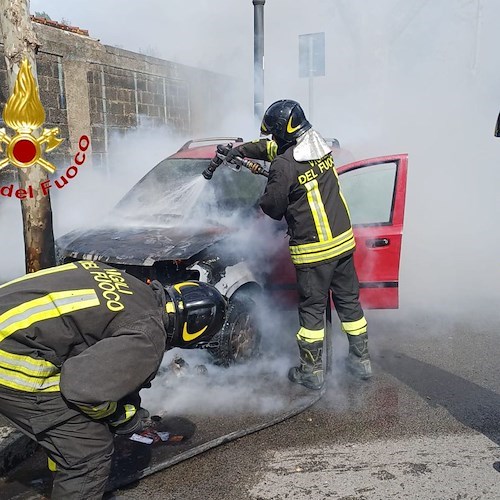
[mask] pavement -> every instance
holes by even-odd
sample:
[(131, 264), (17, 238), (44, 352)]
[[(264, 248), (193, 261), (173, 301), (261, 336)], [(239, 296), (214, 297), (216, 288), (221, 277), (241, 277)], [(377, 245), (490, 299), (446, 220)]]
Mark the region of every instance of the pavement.
[(37, 445), (29, 438), (13, 427), (0, 416), (0, 476), (15, 466), (32, 454)]

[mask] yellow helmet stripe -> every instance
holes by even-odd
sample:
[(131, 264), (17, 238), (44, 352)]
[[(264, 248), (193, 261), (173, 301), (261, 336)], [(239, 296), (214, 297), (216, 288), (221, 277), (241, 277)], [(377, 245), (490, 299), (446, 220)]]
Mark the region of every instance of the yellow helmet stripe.
[(187, 330), (187, 324), (185, 323), (183, 328), (183, 332), (182, 337), (185, 342), (189, 342), (201, 336), (208, 327), (208, 325), (207, 325), (200, 330), (194, 333), (189, 333)]
[(174, 289), (181, 293), (181, 288), (187, 286), (191, 285), (192, 286), (199, 286), (199, 284), (195, 282), (189, 281), (185, 281), (187, 282), (182, 282), (174, 285)]

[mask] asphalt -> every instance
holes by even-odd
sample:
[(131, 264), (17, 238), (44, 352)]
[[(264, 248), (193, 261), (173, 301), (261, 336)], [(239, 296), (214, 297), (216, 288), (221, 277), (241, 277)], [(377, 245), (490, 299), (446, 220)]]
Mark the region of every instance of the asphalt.
[(344, 377), (339, 366), (347, 345), (339, 336), (333, 340), (337, 348), (336, 366), (326, 395), (310, 409), (291, 419), (257, 433), (219, 447), (153, 475), (115, 493), (121, 499), (202, 500), (224, 497), (232, 500), (351, 499), (386, 500), (390, 499), (447, 500), (466, 499), (497, 500), (500, 496), (499, 476), (500, 464), (500, 391), (498, 387), (500, 347), (498, 340), (498, 316), (488, 325), (476, 319), (472, 322), (442, 320), (438, 323), (432, 318), (399, 317), (396, 312), (370, 313), (372, 357), (376, 374), (373, 380), (362, 384)]
[(26, 436), (12, 426), (1, 417), (0, 418), (0, 475), (11, 469), (31, 455), (36, 447), (33, 442)]

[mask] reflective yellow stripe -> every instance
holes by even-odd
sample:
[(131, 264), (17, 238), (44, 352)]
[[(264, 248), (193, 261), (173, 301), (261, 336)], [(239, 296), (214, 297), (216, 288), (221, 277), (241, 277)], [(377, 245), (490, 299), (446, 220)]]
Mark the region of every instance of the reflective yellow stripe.
[(36, 359), (29, 356), (10, 353), (0, 349), (0, 367), (6, 369), (18, 372), (24, 375), (34, 377), (43, 377), (43, 378), (52, 376), (56, 374), (60, 371), (58, 367), (48, 361), (41, 359)]
[[(39, 321), (50, 319), (81, 309), (98, 306), (100, 302), (94, 289), (85, 289), (54, 292), (16, 306), (0, 315), (0, 342), (17, 331), (26, 328)], [(59, 369), (54, 365), (46, 360), (34, 358), (30, 356), (11, 353), (0, 349), (0, 384), (13, 389), (28, 392), (54, 392), (59, 391), (59, 384), (60, 378)]]
[(364, 316), (359, 320), (351, 322), (342, 322), (341, 325), (344, 332), (350, 335), (356, 336), (363, 334), (367, 332), (367, 322)]
[(83, 289), (81, 290), (72, 290), (50, 293), (42, 297), (26, 302), (7, 311), (0, 315), (0, 342), (10, 335), (17, 331), (28, 327), (37, 322), (53, 318), (82, 309), (98, 306), (100, 302), (94, 289)]
[(175, 306), (173, 302), (167, 302), (165, 306), (165, 309), (167, 313), (175, 313)]
[(2, 288), (15, 283), (30, 279), (37, 277), (55, 273), (68, 270), (77, 269), (77, 265), (73, 263), (67, 264), (42, 270), (27, 274), (19, 278), (15, 279), (0, 286)]
[(276, 142), (272, 141), (267, 141), (266, 144), (267, 156), (269, 161), (273, 161), (276, 158), (277, 154), (278, 147)]
[(309, 243), (301, 245), (290, 246), (291, 261), (295, 264), (306, 264), (319, 262), (333, 258), (355, 248), (355, 241), (352, 229), (351, 229), (329, 241), (314, 243)]
[(195, 282), (191, 281), (187, 281), (179, 283), (178, 283), (174, 285), (174, 289), (180, 293), (178, 294), (182, 294), (181, 289), (182, 287), (189, 286), (199, 286), (199, 284)]
[(339, 194), (342, 200), (346, 210), (349, 217), (350, 218), (351, 218), (349, 208), (342, 191), (341, 185), (340, 181), (339, 176), (335, 168), (332, 169), (337, 179), (339, 186)]
[(330, 225), (328, 219), (322, 199), (317, 180), (313, 180), (308, 182), (304, 185), (307, 191), (307, 195), (308, 201), (315, 224), (320, 243), (321, 242), (331, 240), (332, 236)]
[(57, 392), (59, 389), (60, 373), (50, 377), (32, 377), (26, 376), (19, 372), (0, 367), (0, 385), (2, 385), (17, 390), (27, 392)]
[(328, 250), (333, 247), (344, 243), (353, 238), (354, 234), (352, 228), (349, 228), (348, 230), (332, 239), (327, 241), (301, 244), (301, 245), (290, 246), (290, 252), (292, 256), (294, 255), (309, 254), (313, 252), (316, 252)]
[(303, 327), (301, 327), (297, 334), (297, 338), (304, 341), (309, 342), (313, 342), (320, 341), (324, 339), (324, 329), (316, 330), (310, 330)]
[(57, 466), (55, 462), (49, 457), (48, 458), (48, 469), (52, 472), (56, 472), (57, 470)]
[(60, 376), (58, 367), (47, 361), (40, 359), (36, 359), (29, 356), (9, 353), (0, 349), (0, 384), (14, 389), (26, 392), (52, 392), (59, 391), (59, 382)]
[(355, 248), (355, 243), (354, 239), (353, 239), (346, 242), (345, 244), (337, 246), (329, 250), (321, 252), (317, 252), (307, 255), (295, 256), (291, 256), (291, 259), (294, 264), (308, 264), (325, 261), (325, 260), (332, 259), (346, 252)]
[[(351, 218), (349, 208), (347, 203), (341, 190), (340, 191), (339, 189), (339, 193), (345, 207), (348, 215), (349, 217), (350, 220)], [(339, 188), (340, 189), (340, 185)]]
[(117, 402), (106, 402), (96, 406), (84, 405), (79, 404), (78, 406), (85, 414), (94, 419), (99, 419), (104, 418), (110, 415), (116, 411), (117, 406)]
[(124, 416), (121, 420), (114, 421), (110, 424), (113, 426), (117, 426), (122, 424), (128, 421), (136, 414), (137, 410), (135, 406), (131, 404), (128, 404), (124, 405)]

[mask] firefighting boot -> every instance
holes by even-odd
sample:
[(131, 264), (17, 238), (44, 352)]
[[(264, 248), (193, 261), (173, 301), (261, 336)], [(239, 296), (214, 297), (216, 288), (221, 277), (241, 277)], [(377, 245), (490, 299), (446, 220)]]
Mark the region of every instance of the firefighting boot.
[(300, 367), (293, 367), (289, 370), (288, 377), (291, 382), (303, 385), (308, 388), (314, 390), (319, 390), (323, 387), (324, 381), (323, 365), (322, 360), (323, 340), (319, 341), (309, 342), (297, 338), (300, 356)]
[(372, 372), (370, 358), (368, 350), (368, 338), (367, 333), (357, 335), (347, 335), (349, 343), (349, 354), (346, 362), (347, 368), (352, 374), (359, 378), (364, 380), (368, 379), (372, 376)]

